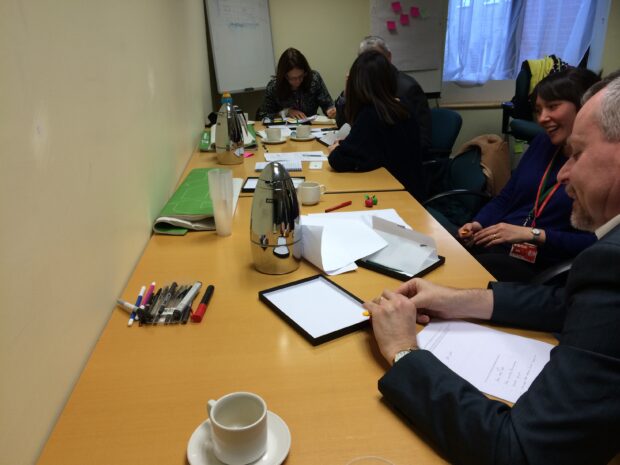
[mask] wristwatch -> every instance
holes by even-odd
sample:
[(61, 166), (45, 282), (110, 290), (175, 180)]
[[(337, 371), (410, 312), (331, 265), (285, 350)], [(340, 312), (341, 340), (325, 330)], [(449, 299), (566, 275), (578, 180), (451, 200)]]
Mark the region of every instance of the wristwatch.
[(418, 347), (411, 347), (397, 352), (394, 357), (392, 364), (393, 365), (406, 355), (413, 351), (418, 350)]
[(533, 236), (533, 240), (536, 241), (540, 238), (541, 234), (541, 230), (537, 228), (533, 228), (532, 227), (531, 232)]

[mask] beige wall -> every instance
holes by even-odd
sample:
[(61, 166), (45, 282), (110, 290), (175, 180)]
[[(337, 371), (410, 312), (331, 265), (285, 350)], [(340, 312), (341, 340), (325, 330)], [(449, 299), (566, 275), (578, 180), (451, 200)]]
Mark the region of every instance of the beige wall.
[(0, 216), (2, 223), (0, 230), (0, 464), (7, 465), (33, 464), (85, 363), (150, 234), (152, 220), (167, 199), (192, 152), (210, 105), (203, 7), (201, 0), (71, 0), (56, 2), (40, 0), (7, 0), (0, 2)]

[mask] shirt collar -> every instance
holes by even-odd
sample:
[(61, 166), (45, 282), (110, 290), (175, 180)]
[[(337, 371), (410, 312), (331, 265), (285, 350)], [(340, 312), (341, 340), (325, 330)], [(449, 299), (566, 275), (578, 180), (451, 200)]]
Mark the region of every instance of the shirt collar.
[(620, 224), (620, 214), (619, 214), (613, 218), (606, 223), (595, 230), (595, 233), (599, 240), (600, 239), (605, 235), (611, 231), (614, 227)]

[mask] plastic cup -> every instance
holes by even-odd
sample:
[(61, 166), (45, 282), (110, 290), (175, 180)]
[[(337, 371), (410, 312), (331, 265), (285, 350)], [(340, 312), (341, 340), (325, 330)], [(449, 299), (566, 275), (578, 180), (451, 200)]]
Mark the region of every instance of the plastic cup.
[(217, 235), (222, 236), (230, 236), (232, 232), (233, 200), (233, 192), (232, 171), (229, 169), (217, 168), (212, 169), (208, 172), (209, 190), (213, 207), (216, 230)]

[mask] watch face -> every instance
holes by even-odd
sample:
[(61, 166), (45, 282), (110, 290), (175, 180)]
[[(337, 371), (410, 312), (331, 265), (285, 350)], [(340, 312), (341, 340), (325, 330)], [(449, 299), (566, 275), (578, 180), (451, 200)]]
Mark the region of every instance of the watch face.
[(533, 228), (531, 232), (532, 232), (533, 235), (538, 236), (542, 233), (541, 232), (538, 228)]

